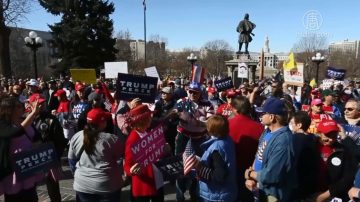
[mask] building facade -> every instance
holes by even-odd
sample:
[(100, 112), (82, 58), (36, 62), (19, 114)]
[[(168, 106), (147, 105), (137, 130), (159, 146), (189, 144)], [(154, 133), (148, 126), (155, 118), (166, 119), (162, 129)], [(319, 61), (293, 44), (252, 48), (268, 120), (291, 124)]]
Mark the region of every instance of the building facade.
[[(137, 61), (138, 60), (143, 60), (145, 55), (145, 42), (142, 40), (130, 40), (130, 49), (132, 54), (133, 60)], [(156, 57), (161, 54), (165, 53), (165, 44), (164, 42), (160, 42), (148, 41), (146, 45), (147, 52), (147, 58), (152, 58)]]
[(57, 52), (56, 48), (53, 45), (52, 37), (50, 32), (41, 31), (37, 30), (31, 30), (22, 28), (18, 28), (12, 27), (11, 30), (9, 45), (10, 47), (10, 55), (12, 75), (16, 77), (25, 77), (32, 78), (34, 75), (33, 54), (30, 48), (25, 45), (24, 38), (28, 36), (30, 31), (35, 31), (38, 36), (42, 38), (42, 47), (39, 48), (36, 53), (38, 77), (47, 77), (51, 76), (52, 72), (51, 65), (55, 63), (57, 60), (56, 56)]
[(330, 43), (329, 48), (329, 52), (330, 54), (334, 52), (335, 52), (354, 53), (356, 58), (358, 58), (360, 55), (359, 56), (360, 50), (360, 41), (358, 40), (353, 41), (349, 41), (348, 39), (345, 40), (340, 42), (336, 42)]

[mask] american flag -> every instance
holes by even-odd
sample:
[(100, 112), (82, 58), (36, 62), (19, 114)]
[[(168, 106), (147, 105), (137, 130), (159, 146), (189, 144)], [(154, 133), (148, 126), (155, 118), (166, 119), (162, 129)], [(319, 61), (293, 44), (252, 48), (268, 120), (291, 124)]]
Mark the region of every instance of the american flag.
[(183, 154), (183, 159), (184, 171), (184, 175), (187, 175), (195, 165), (196, 161), (196, 157), (193, 149), (192, 148), (191, 139), (190, 139), (187, 144), (185, 150)]
[(106, 97), (104, 102), (105, 108), (107, 111), (111, 112), (112, 108), (112, 105), (109, 99)]

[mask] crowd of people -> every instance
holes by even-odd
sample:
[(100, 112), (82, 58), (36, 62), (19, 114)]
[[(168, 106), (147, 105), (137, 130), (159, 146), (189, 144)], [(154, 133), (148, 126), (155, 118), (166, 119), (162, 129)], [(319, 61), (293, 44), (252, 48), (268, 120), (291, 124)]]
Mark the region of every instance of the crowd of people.
[[(219, 92), (215, 86), (213, 81), (209, 79), (202, 83), (192, 82), (170, 76), (159, 85), (155, 103), (144, 103), (138, 98), (123, 100), (116, 92), (114, 83), (110, 81), (100, 81), (90, 85), (66, 77), (61, 80), (44, 81), (40, 79), (1, 79), (0, 102), (0, 195), (4, 195), (5, 201), (38, 201), (36, 186), (42, 182), (46, 183), (51, 201), (61, 201), (59, 182), (62, 176), (61, 169), (53, 168), (40, 173), (36, 173), (23, 180), (18, 178), (11, 166), (11, 156), (22, 152), (29, 151), (44, 143), (52, 143), (56, 150), (59, 163), (62, 156), (67, 156), (69, 165), (74, 175), (74, 187), (77, 201), (120, 201), (122, 187), (131, 184), (131, 201), (164, 201), (164, 189), (155, 185), (158, 170), (154, 164), (143, 165), (135, 161), (132, 147), (158, 125), (163, 124), (166, 143), (164, 151), (166, 156), (180, 156), (186, 159), (184, 154), (191, 150), (193, 154), (192, 164), (186, 167), (187, 172), (169, 184), (176, 187), (176, 201), (186, 201), (185, 192), (189, 191), (191, 201), (241, 201), (245, 202), (258, 201), (315, 201), (320, 202), (335, 199), (339, 201), (360, 201), (360, 143), (358, 126), (360, 128), (360, 82), (351, 81), (345, 84), (337, 83), (325, 89), (321, 85), (313, 87), (307, 84), (302, 87), (290, 86), (278, 80), (268, 79), (252, 83), (244, 82), (239, 86)], [(349, 127), (354, 129), (352, 133), (348, 131)]]

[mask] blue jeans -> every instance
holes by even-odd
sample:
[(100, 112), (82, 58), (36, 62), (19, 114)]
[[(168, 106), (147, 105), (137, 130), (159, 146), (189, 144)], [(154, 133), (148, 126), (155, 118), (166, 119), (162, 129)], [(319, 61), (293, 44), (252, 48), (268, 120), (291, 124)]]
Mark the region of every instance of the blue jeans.
[(105, 194), (92, 194), (80, 192), (76, 191), (76, 201), (83, 202), (119, 202), (121, 198), (121, 188), (120, 190), (113, 192)]

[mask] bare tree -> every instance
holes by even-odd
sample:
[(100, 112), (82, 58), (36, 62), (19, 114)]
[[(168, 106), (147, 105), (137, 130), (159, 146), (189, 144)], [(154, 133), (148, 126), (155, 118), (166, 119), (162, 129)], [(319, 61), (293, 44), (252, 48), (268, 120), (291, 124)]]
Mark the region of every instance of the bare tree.
[(152, 41), (156, 43), (164, 43), (165, 45), (165, 47), (168, 43), (168, 39), (159, 35), (160, 34), (152, 34), (154, 35), (150, 35), (149, 40), (150, 41)]
[(10, 60), (9, 39), (11, 31), (10, 26), (16, 26), (17, 23), (24, 19), (26, 14), (30, 12), (30, 6), (33, 2), (33, 0), (0, 0), (0, 74), (1, 74), (7, 77), (11, 76), (11, 64)]
[(131, 34), (129, 30), (127, 28), (126, 30), (122, 30), (117, 33), (116, 38), (122, 40), (131, 40)]
[[(316, 69), (315, 64), (312, 63), (311, 58), (313, 55), (314, 57), (317, 52), (321, 52), (322, 54), (326, 54), (328, 45), (327, 38), (325, 35), (321, 35), (316, 33), (309, 33), (305, 36), (301, 37), (297, 43), (293, 46), (293, 50), (295, 53), (296, 61), (304, 63), (304, 74), (305, 80), (308, 80), (314, 77)], [(322, 63), (322, 64), (319, 69), (319, 73), (325, 70), (325, 63)], [(324, 74), (320, 74), (320, 79), (321, 77)]]
[(231, 47), (226, 41), (222, 40), (216, 40), (212, 41), (206, 42), (202, 49), (202, 51), (201, 64), (207, 68), (207, 72), (211, 74), (220, 75), (226, 75), (226, 70), (225, 61), (231, 59), (232, 57), (232, 53), (233, 51)]

